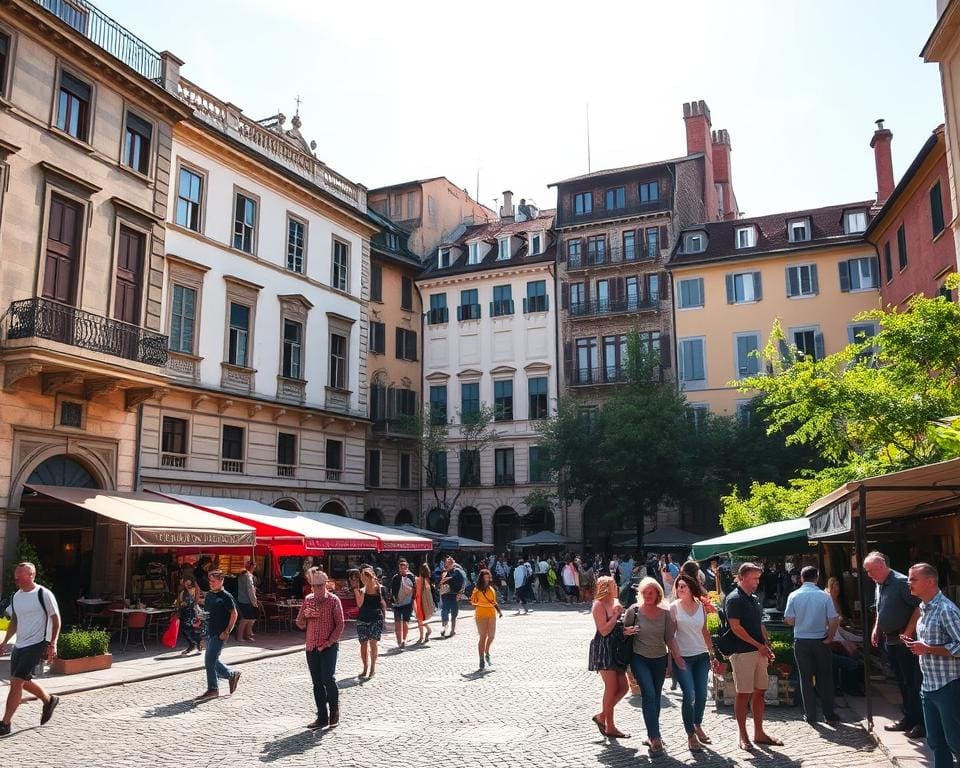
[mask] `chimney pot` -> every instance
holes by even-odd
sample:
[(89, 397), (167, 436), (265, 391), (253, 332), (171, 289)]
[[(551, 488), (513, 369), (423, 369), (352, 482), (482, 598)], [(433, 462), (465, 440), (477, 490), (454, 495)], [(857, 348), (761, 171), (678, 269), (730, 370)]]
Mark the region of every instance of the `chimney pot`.
[(505, 190), (503, 193), (503, 204), (500, 209), (500, 217), (502, 221), (510, 222), (514, 221), (514, 207), (512, 201), (513, 192), (509, 190)]
[(877, 182), (877, 205), (882, 206), (893, 192), (895, 186), (893, 172), (891, 146), (893, 133), (885, 128), (883, 118), (876, 121), (877, 127), (870, 142), (870, 146), (874, 151)]

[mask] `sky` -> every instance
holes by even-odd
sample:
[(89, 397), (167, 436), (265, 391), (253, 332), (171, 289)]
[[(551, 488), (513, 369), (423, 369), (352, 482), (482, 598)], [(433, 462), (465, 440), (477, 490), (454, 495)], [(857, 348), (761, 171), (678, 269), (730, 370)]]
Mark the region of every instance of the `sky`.
[(181, 75), (256, 119), (281, 112), (291, 118), (299, 95), (303, 135), (317, 142), (316, 155), (334, 169), (368, 188), (443, 175), (492, 208), (507, 188), (544, 208), (555, 206), (555, 190), (548, 184), (588, 171), (587, 108), (589, 104), (590, 168), (597, 170), (682, 156), (686, 149), (681, 105), (694, 99), (707, 101), (715, 128), (731, 133), (733, 184), (742, 213), (750, 216), (874, 198), (877, 189), (870, 139), (879, 117), (893, 133), (893, 163), (897, 181), (944, 115), (937, 64), (924, 64), (919, 54), (936, 21), (935, 0), (635, 0), (628, 2), (519, 2), (274, 0), (165, 0), (164, 4), (95, 0), (96, 5), (159, 51), (169, 50), (185, 62)]

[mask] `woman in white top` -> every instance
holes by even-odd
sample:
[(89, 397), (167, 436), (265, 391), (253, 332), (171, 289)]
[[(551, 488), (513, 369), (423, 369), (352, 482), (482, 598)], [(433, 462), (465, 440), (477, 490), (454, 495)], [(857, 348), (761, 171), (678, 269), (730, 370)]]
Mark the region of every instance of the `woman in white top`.
[(685, 669), (680, 669), (674, 664), (674, 672), (683, 693), (682, 716), (690, 750), (697, 753), (703, 750), (702, 744), (710, 744), (711, 740), (702, 729), (702, 721), (706, 705), (708, 677), (714, 651), (711, 636), (706, 624), (706, 613), (701, 598), (704, 593), (698, 580), (685, 573), (681, 573), (676, 580), (675, 586), (677, 598), (670, 606), (676, 622), (675, 641), (685, 662)]

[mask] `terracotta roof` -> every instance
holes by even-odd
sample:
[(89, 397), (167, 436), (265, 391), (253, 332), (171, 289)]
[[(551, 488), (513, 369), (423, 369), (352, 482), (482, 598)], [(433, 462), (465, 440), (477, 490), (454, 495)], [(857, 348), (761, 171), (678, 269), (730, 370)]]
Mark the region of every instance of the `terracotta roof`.
[(701, 158), (705, 155), (702, 153), (694, 153), (688, 155), (629, 166), (601, 170), (569, 178), (548, 184), (548, 187), (558, 186), (558, 185), (582, 181), (605, 176), (631, 172), (668, 164)]
[[(807, 250), (848, 243), (865, 242), (864, 233), (845, 234), (844, 229), (844, 212), (852, 210), (865, 210), (869, 219), (872, 201), (858, 201), (823, 207), (720, 222), (714, 222), (686, 228), (679, 234), (667, 266), (674, 266), (726, 260), (736, 260), (755, 257), (760, 254)], [(787, 224), (788, 220), (809, 218), (811, 225), (811, 240), (799, 242), (788, 241)], [(681, 252), (685, 232), (706, 231), (708, 240), (706, 248), (703, 252), (686, 254)], [(735, 248), (735, 229), (753, 224), (757, 227), (756, 245), (751, 248)]]

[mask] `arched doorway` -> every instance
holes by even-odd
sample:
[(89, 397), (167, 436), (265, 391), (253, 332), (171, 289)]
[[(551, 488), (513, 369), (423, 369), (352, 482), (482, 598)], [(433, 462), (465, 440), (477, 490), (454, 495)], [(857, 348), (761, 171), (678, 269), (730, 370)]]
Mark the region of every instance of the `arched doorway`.
[(406, 524), (413, 525), (413, 517), (411, 512), (406, 509), (401, 509), (396, 515), (394, 523), (396, 525), (402, 525)]
[(514, 508), (507, 506), (502, 506), (495, 512), (493, 520), (494, 542), (495, 552), (500, 553), (506, 551), (507, 544), (512, 540), (520, 537), (521, 531), (520, 519)]
[(542, 531), (555, 531), (555, 520), (554, 513), (549, 509), (545, 507), (535, 507), (521, 518), (521, 525), (525, 533), (530, 534)]
[(481, 517), (479, 511), (472, 507), (464, 507), (460, 512), (459, 517), (458, 532), (460, 536), (473, 539), (479, 541), (483, 541), (483, 526)]
[(446, 534), (449, 528), (449, 518), (446, 512), (439, 508), (434, 508), (427, 514), (426, 525), (428, 530), (439, 533)]
[(364, 521), (378, 525), (382, 525), (384, 521), (382, 513), (377, 508), (372, 508), (365, 511), (363, 517)]
[(347, 513), (346, 509), (339, 501), (328, 501), (319, 511), (322, 513), (347, 517)]
[(276, 501), (272, 506), (275, 508), (286, 511), (297, 512), (301, 512), (302, 508), (296, 500), (289, 498), (283, 498)]

